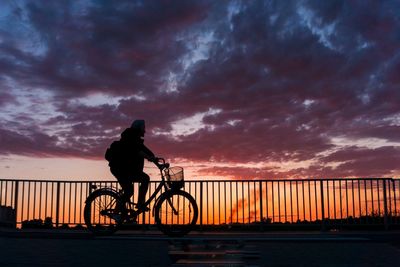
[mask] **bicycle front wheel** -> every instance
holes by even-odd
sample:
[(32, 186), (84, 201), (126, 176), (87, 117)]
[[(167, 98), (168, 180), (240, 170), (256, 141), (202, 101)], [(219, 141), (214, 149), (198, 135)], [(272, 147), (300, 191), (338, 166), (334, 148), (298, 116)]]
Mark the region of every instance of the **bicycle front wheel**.
[(178, 190), (180, 191), (170, 191), (163, 194), (160, 198), (156, 205), (155, 210), (155, 221), (159, 229), (164, 233), (170, 236), (182, 236), (186, 234), (192, 230), (197, 221), (198, 215), (198, 207), (194, 198), (188, 193), (184, 191)]
[(118, 195), (114, 192), (105, 190), (99, 190), (94, 192), (87, 198), (86, 203), (84, 210), (84, 217), (85, 223), (88, 229), (95, 234), (100, 235), (109, 235), (117, 231), (122, 221), (122, 205)]

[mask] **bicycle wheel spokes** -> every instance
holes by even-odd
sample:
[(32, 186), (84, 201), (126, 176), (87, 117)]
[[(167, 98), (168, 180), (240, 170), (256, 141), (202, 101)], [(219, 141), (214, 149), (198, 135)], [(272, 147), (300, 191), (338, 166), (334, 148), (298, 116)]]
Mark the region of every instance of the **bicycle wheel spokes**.
[(192, 196), (186, 192), (182, 191), (176, 191), (178, 192), (167, 193), (163, 196), (157, 204), (155, 214), (155, 220), (160, 230), (166, 234), (172, 236), (182, 236), (187, 233), (193, 228), (196, 223), (198, 215), (198, 208), (196, 203)]
[(84, 214), (86, 224), (91, 231), (100, 234), (105, 234), (114, 232), (122, 221), (120, 207), (119, 203), (118, 196), (111, 192), (103, 191), (101, 192), (97, 192), (89, 197), (86, 203)]
[[(189, 207), (184, 207), (183, 205), (179, 205), (180, 203), (180, 199), (183, 198), (181, 195), (173, 195), (172, 197), (167, 199), (167, 201), (164, 201), (160, 207), (159, 212), (160, 219), (162, 224), (167, 225), (182, 224), (189, 223), (190, 221), (190, 213), (186, 212), (184, 213), (185, 208), (189, 209)], [(188, 216), (187, 217), (186, 219), (184, 215)]]

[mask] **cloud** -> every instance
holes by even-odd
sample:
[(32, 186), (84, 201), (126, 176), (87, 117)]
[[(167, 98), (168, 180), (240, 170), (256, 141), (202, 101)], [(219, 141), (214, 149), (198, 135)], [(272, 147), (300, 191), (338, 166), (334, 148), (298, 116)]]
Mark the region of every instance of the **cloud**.
[[(58, 156), (102, 159), (105, 148), (136, 118), (145, 118), (147, 123), (146, 143), (158, 154), (190, 161), (206, 161), (239, 165), (274, 162), (274, 168), (245, 167), (223, 168), (213, 166), (203, 169), (203, 173), (237, 177), (356, 176), (387, 175), (400, 173), (394, 163), (399, 145), (398, 129), (400, 125), (399, 101), (400, 95), (397, 71), (400, 60), (398, 33), (400, 24), (393, 10), (397, 10), (400, 6), (392, 2), (376, 5), (372, 3), (304, 1), (219, 2), (209, 1), (170, 2), (166, 1), (123, 1), (108, 3), (100, 1), (54, 2), (44, 5), (34, 1), (27, 1), (16, 7), (10, 5), (3, 11), (7, 19), (0, 19), (0, 86), (5, 89), (0, 92), (0, 118), (5, 122), (0, 126), (2, 145), (0, 154), (19, 154), (51, 157)], [(372, 149), (360, 141), (375, 138), (391, 144)], [(356, 148), (333, 142), (339, 137), (359, 141)], [(285, 162), (307, 165), (302, 167), (293, 166), (291, 170), (280, 168)]]

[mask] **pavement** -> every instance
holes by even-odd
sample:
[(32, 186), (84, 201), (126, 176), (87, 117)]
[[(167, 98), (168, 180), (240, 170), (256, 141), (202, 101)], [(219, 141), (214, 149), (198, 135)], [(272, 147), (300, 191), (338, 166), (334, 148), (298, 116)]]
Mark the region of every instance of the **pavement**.
[(111, 236), (97, 237), (84, 230), (34, 230), (0, 229), (0, 266), (275, 266), (332, 266), (400, 266), (400, 231), (367, 231), (301, 232), (193, 232), (182, 238), (169, 238), (156, 231), (120, 231)]

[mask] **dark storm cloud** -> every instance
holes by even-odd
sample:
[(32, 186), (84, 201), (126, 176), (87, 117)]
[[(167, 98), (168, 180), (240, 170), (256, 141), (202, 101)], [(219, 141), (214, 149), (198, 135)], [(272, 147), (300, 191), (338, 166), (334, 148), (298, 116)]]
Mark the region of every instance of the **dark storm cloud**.
[[(314, 160), (314, 165), (289, 171), (274, 169), (204, 169), (205, 173), (227, 174), (231, 171), (236, 178), (247, 173), (255, 177), (368, 175), (368, 164), (380, 165), (370, 170), (371, 175), (386, 175), (398, 169), (390, 155), (395, 153), (386, 147), (377, 150), (342, 147), (339, 151), (324, 157), (320, 155), (335, 148), (331, 137), (359, 139), (374, 137), (393, 142), (399, 142), (400, 82), (398, 75), (400, 60), (399, 16), (400, 4), (394, 2), (304, 1), (237, 1), (232, 2), (162, 1), (121, 1), (117, 3), (94, 1), (75, 3), (57, 1), (43, 5), (35, 1), (28, 1), (9, 15), (16, 31), (1, 26), (0, 58), (1, 82), (3, 88), (22, 86), (45, 89), (52, 93), (49, 99), (58, 114), (37, 126), (36, 132), (44, 135), (25, 137), (21, 132), (21, 125), (7, 124), (12, 129), (2, 130), (8, 141), (16, 133), (11, 145), (1, 153), (25, 154), (26, 150), (17, 143), (28, 143), (29, 153), (34, 154), (34, 148), (42, 155), (79, 155), (83, 157), (102, 157), (104, 148), (135, 118), (145, 118), (148, 126), (146, 141), (158, 154), (191, 160), (243, 163), (256, 162), (277, 162)], [(171, 132), (173, 122), (211, 110), (215, 110), (201, 120), (205, 127), (190, 134), (159, 135), (155, 132)], [(116, 104), (101, 104), (90, 106), (74, 101), (79, 97), (90, 97), (96, 93), (121, 97)], [(350, 156), (333, 168), (324, 165), (337, 162), (340, 152)], [(0, 103), (12, 102), (12, 91), (6, 94), (0, 94)], [(37, 147), (28, 142), (35, 138), (44, 145)], [(27, 45), (23, 37), (30, 37), (33, 44)], [(53, 127), (52, 133), (44, 131)]]
[(2, 69), (3, 75), (9, 75), (15, 78), (20, 78), (19, 82), (31, 86), (45, 86), (66, 95), (82, 95), (88, 92), (100, 91), (115, 94), (122, 94), (126, 95), (141, 90), (156, 90), (160, 82), (166, 68), (175, 68), (174, 60), (185, 51), (184, 44), (175, 38), (175, 34), (204, 17), (205, 5), (186, 1), (182, 3), (165, 1), (145, 1), (141, 2), (121, 1), (117, 4), (113, 4), (101, 1), (75, 3), (60, 1), (53, 2), (43, 5), (35, 1), (27, 1), (23, 9), (26, 17), (24, 21), (18, 16), (14, 17), (16, 27), (22, 31), (27, 27), (38, 36), (36, 46), (41, 46), (45, 53), (40, 56), (25, 53), (15, 48), (15, 43), (23, 40), (10, 40), (9, 46), (3, 44), (2, 53), (9, 55), (2, 63)]

